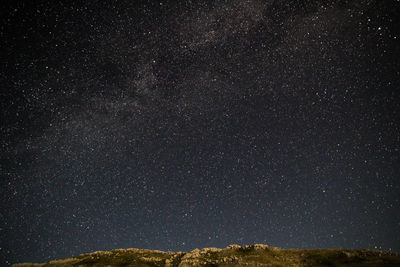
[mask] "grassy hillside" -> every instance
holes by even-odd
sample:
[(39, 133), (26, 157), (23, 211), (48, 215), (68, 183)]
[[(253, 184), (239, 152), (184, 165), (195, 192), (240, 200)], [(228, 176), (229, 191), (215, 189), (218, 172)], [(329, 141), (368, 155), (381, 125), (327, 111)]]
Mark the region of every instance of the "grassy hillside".
[(135, 266), (226, 266), (316, 266), (400, 266), (400, 255), (392, 252), (368, 250), (328, 249), (302, 250), (294, 249), (286, 250), (259, 244), (246, 246), (231, 245), (224, 249), (212, 248), (196, 249), (190, 252), (166, 252), (154, 250), (138, 249), (118, 249), (110, 251), (100, 251), (92, 253), (79, 255), (72, 258), (52, 261), (48, 263), (38, 264), (29, 263), (15, 264), (14, 266), (22, 267), (35, 266)]

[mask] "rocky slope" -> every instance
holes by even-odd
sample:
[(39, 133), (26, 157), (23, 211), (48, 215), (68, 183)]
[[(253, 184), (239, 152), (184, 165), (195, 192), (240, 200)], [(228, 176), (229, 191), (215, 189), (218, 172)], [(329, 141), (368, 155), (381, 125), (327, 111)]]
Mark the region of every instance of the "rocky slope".
[(41, 264), (25, 263), (12, 265), (17, 267), (40, 266), (139, 266), (175, 266), (179, 267), (190, 266), (303, 266), (400, 266), (400, 254), (391, 252), (370, 250), (329, 249), (307, 250), (303, 250), (291, 249), (287, 250), (260, 244), (246, 246), (230, 245), (224, 249), (212, 248), (196, 249), (190, 252), (165, 252), (156, 250), (138, 249), (134, 248), (128, 249), (118, 249), (110, 251), (100, 251), (92, 253), (79, 255), (76, 257), (53, 261)]

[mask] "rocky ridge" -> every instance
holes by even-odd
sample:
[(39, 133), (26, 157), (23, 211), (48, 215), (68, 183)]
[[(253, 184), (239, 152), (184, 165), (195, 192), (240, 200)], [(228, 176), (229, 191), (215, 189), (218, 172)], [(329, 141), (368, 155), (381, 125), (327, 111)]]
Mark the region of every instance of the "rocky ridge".
[(282, 249), (261, 244), (243, 246), (235, 245), (231, 245), (223, 249), (217, 248), (211, 248), (195, 249), (189, 252), (175, 252), (132, 248), (128, 249), (118, 249), (110, 251), (99, 251), (87, 254), (83, 254), (70, 258), (51, 261), (47, 263), (38, 264), (32, 263), (24, 263), (12, 265), (17, 267), (40, 266), (47, 267), (58, 266), (164, 266), (188, 267), (193, 266), (309, 266), (400, 266), (400, 254), (386, 251), (370, 250), (328, 249), (303, 250), (295, 249)]

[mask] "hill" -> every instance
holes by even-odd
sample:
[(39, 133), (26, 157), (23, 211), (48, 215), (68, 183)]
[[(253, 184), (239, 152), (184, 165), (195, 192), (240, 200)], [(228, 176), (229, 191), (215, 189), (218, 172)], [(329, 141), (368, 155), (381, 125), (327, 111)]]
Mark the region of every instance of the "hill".
[(130, 248), (132, 249), (118, 249), (110, 251), (99, 251), (87, 254), (82, 254), (71, 258), (56, 260), (41, 264), (27, 263), (15, 264), (16, 267), (41, 266), (45, 267), (58, 266), (150, 266), (175, 266), (179, 267), (190, 266), (283, 266), (396, 266), (400, 266), (400, 254), (392, 252), (373, 250), (327, 249), (300, 250), (298, 249), (282, 249), (261, 244), (244, 246), (230, 245), (224, 249), (212, 248), (196, 249), (190, 252), (167, 252), (154, 250)]

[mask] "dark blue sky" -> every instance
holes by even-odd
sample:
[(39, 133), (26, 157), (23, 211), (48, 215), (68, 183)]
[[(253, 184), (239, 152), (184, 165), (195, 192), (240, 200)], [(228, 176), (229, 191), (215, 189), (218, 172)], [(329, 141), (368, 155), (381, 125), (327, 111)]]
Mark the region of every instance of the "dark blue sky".
[(21, 262), (42, 262), (92, 251), (131, 247), (170, 250), (191, 250), (197, 247), (223, 247), (235, 243), (242, 244), (263, 243), (284, 248), (371, 248), (400, 251), (400, 170), (399, 166), (400, 90), (399, 1), (288, 1), (235, 0), (226, 1), (87, 1), (83, 4), (63, 4), (44, 1), (9, 4), (1, 11), (0, 142), (0, 265)]

